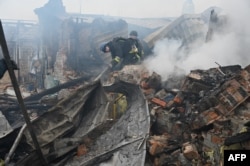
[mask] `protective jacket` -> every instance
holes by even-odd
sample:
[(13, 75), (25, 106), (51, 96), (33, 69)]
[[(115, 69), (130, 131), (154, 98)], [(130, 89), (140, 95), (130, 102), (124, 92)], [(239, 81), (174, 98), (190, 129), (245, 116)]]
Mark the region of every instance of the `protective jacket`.
[(119, 70), (125, 65), (132, 64), (134, 64), (140, 61), (140, 55), (138, 51), (139, 50), (136, 45), (137, 45), (136, 40), (131, 38), (128, 38), (118, 37), (116, 38), (115, 38), (111, 41), (107, 43), (107, 46), (109, 46), (111, 55), (112, 57), (112, 65), (114, 69)]
[(129, 43), (130, 41), (130, 45), (135, 45), (137, 49), (138, 49), (137, 54), (142, 58), (144, 54), (142, 45), (139, 39), (129, 38), (128, 39)]

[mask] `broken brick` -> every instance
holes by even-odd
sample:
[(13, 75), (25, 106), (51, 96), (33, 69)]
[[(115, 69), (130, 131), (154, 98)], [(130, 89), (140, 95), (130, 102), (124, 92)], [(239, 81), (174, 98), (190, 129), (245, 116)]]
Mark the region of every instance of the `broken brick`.
[(197, 159), (199, 158), (199, 155), (197, 150), (194, 144), (192, 144), (188, 142), (186, 143), (184, 143), (182, 148), (183, 152), (183, 154), (186, 158), (190, 160)]
[(206, 124), (208, 124), (215, 120), (219, 117), (219, 115), (215, 110), (209, 109), (211, 110), (203, 111), (205, 112), (201, 113), (201, 116), (204, 118), (202, 118)]
[(213, 142), (215, 144), (223, 144), (225, 139), (226, 138), (223, 138), (217, 135), (213, 134), (211, 136), (211, 142)]
[(183, 100), (183, 95), (180, 93), (179, 93), (174, 97), (173, 101), (178, 104), (181, 104)]
[(162, 100), (157, 98), (153, 98), (151, 101), (156, 104), (162, 106), (160, 107), (166, 108), (167, 107), (167, 103), (166, 102)]
[(88, 150), (87, 151), (87, 147), (83, 144), (81, 145), (79, 145), (77, 149), (77, 154), (78, 158), (80, 156), (86, 155)]
[(168, 137), (164, 135), (160, 136), (152, 136), (149, 141), (149, 153), (153, 156), (154, 156), (162, 152), (163, 152), (164, 149), (167, 145), (167, 139)]

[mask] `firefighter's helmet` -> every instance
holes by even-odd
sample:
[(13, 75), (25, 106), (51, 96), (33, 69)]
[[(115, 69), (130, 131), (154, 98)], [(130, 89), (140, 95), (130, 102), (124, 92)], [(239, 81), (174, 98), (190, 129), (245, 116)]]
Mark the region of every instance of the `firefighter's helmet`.
[(101, 43), (99, 49), (100, 47), (100, 51), (104, 52), (105, 54), (106, 50), (107, 43)]
[(133, 31), (135, 30), (131, 31), (129, 35), (132, 36), (136, 36), (137, 38), (138, 34), (137, 31)]

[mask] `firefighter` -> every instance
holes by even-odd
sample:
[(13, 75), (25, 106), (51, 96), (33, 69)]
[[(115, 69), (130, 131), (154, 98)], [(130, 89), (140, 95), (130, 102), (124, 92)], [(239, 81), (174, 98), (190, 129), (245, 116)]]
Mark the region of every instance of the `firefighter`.
[(133, 30), (129, 33), (129, 35), (128, 39), (131, 43), (132, 46), (134, 44), (138, 50), (137, 52), (137, 56), (138, 55), (140, 56), (140, 60), (142, 60), (144, 55), (144, 53), (142, 45), (140, 40), (139, 40), (137, 31)]
[(115, 38), (107, 43), (102, 44), (100, 48), (101, 51), (105, 53), (111, 53), (112, 61), (111, 60), (111, 65), (113, 70), (120, 70), (122, 69), (124, 65), (135, 64), (139, 62), (140, 61), (140, 57), (137, 54), (138, 50), (135, 45), (128, 40), (128, 38), (118, 37)]

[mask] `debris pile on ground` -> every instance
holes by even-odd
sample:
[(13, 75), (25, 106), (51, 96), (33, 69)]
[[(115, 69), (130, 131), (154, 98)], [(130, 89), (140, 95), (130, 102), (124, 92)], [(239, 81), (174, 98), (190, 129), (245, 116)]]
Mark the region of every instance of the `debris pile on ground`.
[[(110, 74), (112, 80), (121, 80), (138, 84), (142, 90), (148, 102), (151, 119), (151, 128), (150, 135), (147, 141), (147, 148), (150, 165), (159, 166), (168, 164), (179, 165), (219, 165), (223, 163), (223, 149), (249, 149), (249, 145), (250, 136), (249, 131), (250, 105), (249, 101), (250, 73), (250, 65), (243, 69), (238, 65), (229, 66), (207, 69), (209, 70), (194, 70), (185, 76), (177, 76), (162, 82), (161, 76), (154, 72), (151, 74), (145, 70), (136, 70), (140, 67), (128, 66), (121, 71)], [(140, 76), (135, 78), (136, 75)]]
[[(150, 165), (158, 166), (167, 165), (183, 166), (194, 165), (198, 166), (223, 165), (223, 150), (250, 149), (250, 104), (249, 100), (250, 84), (250, 66), (243, 68), (238, 65), (219, 67), (206, 70), (193, 70), (187, 75), (176, 75), (180, 69), (176, 68), (168, 80), (163, 81), (162, 76), (155, 72), (150, 73), (144, 65), (128, 65), (119, 71), (111, 72), (107, 66), (111, 61), (109, 54), (103, 55), (99, 49), (99, 45), (118, 36), (127, 37), (129, 25), (126, 21), (102, 17), (67, 14), (61, 2), (53, 5), (54, 12), (44, 12), (51, 8), (52, 3), (48, 3), (44, 6), (35, 10), (40, 22), (40, 26), (18, 22), (7, 41), (17, 43), (22, 43), (22, 45), (11, 45), (10, 50), (13, 59), (17, 60), (22, 70), (17, 71), (21, 93), (35, 135), (40, 147), (36, 149), (35, 142), (29, 130), (29, 125), (26, 126), (15, 92), (10, 82), (10, 78), (6, 74), (0, 81), (0, 164), (12, 165), (41, 165), (41, 158), (45, 158), (49, 165)], [(140, 27), (140, 38), (144, 29), (151, 33), (141, 38), (145, 53), (145, 57), (151, 54), (156, 42), (164, 38), (182, 40), (181, 49), (188, 50), (196, 43), (202, 44), (205, 37), (207, 42), (211, 40), (215, 32), (221, 32), (227, 24), (227, 18), (222, 15), (217, 15), (217, 10), (211, 9), (199, 15), (183, 15), (172, 22), (170, 26), (166, 25), (155, 29)], [(16, 38), (13, 42), (13, 36), (17, 36), (26, 32), (22, 39)], [(12, 22), (6, 23), (6, 27), (14, 26)], [(34, 37), (42, 41), (38, 44), (34, 41)], [(36, 154), (40, 149), (43, 155)]]
[[(140, 139), (146, 140), (145, 145), (147, 152), (146, 162), (145, 165), (152, 165), (156, 166), (167, 165), (218, 165), (223, 164), (223, 150), (228, 149), (250, 149), (249, 143), (250, 137), (249, 130), (250, 124), (250, 104), (249, 100), (250, 82), (250, 66), (242, 68), (238, 65), (213, 68), (206, 70), (193, 70), (187, 75), (172, 77), (165, 81), (163, 81), (160, 75), (155, 72), (150, 74), (142, 65), (126, 66), (123, 70), (109, 73), (102, 82), (103, 85), (115, 85), (114, 87), (115, 91), (107, 93), (110, 102), (109, 107), (109, 113), (105, 113), (106, 118), (114, 119), (113, 124), (115, 127), (115, 122), (125, 123), (124, 118), (130, 117), (131, 112), (135, 106), (141, 111), (139, 115), (148, 108), (150, 113), (144, 117), (150, 117), (150, 130), (148, 136), (144, 135)], [(66, 100), (68, 94), (79, 91), (77, 84), (87, 78), (83, 77), (73, 81), (51, 88), (40, 93), (34, 94), (31, 97), (23, 98), (27, 105), (29, 115), (31, 119), (35, 119), (45, 112), (38, 110), (46, 110), (56, 103), (59, 104)], [(1, 99), (3, 110), (2, 122), (11, 127), (15, 130), (21, 126), (24, 122), (20, 120), (20, 115), (15, 114), (14, 107), (18, 110), (16, 99), (5, 95)], [(73, 147), (80, 162), (85, 163), (85, 158), (94, 152), (95, 143), (82, 142), (83, 143)], [(145, 100), (138, 96), (134, 101), (136, 93), (131, 90), (125, 89), (129, 86), (138, 87), (147, 101), (147, 107), (138, 104), (137, 100)], [(46, 112), (41, 119), (35, 122), (46, 121), (46, 115), (50, 115)], [(99, 134), (101, 142), (104, 135), (112, 131), (108, 129), (107, 133)], [(96, 157), (92, 156), (91, 163), (100, 156), (96, 154)], [(95, 105), (95, 100), (88, 99), (91, 103)], [(10, 127), (5, 132), (14, 132)], [(114, 84), (121, 84), (118, 82), (123, 82), (119, 88)], [(60, 107), (54, 107), (55, 110), (63, 109)], [(51, 94), (55, 92), (59, 92), (57, 96)], [(93, 135), (98, 134), (93, 129)], [(5, 117), (9, 120), (7, 124)], [(20, 121), (15, 125), (15, 121)], [(10, 147), (5, 147), (5, 151)], [(42, 138), (43, 134), (38, 136)], [(87, 120), (92, 123), (91, 119)], [(112, 128), (109, 124), (108, 128)], [(31, 143), (31, 139), (27, 139)], [(116, 150), (124, 148), (120, 147)]]
[[(248, 115), (250, 111), (249, 102), (250, 65), (241, 70), (241, 66), (236, 65), (202, 70), (193, 70), (185, 77), (179, 79), (179, 86), (177, 90), (175, 85), (172, 89), (168, 86), (169, 80), (161, 84), (161, 90), (157, 87), (153, 87), (154, 91), (152, 91), (151, 97), (148, 98), (152, 124), (151, 131), (147, 146), (151, 161), (155, 166), (168, 164), (179, 165), (220, 165), (223, 161), (223, 149), (249, 149), (241, 144), (248, 144), (250, 137), (246, 123), (250, 120)], [(160, 84), (160, 79), (155, 79), (154, 84)], [(144, 90), (148, 90), (148, 86), (141, 86)], [(145, 95), (148, 96), (147, 92)]]

